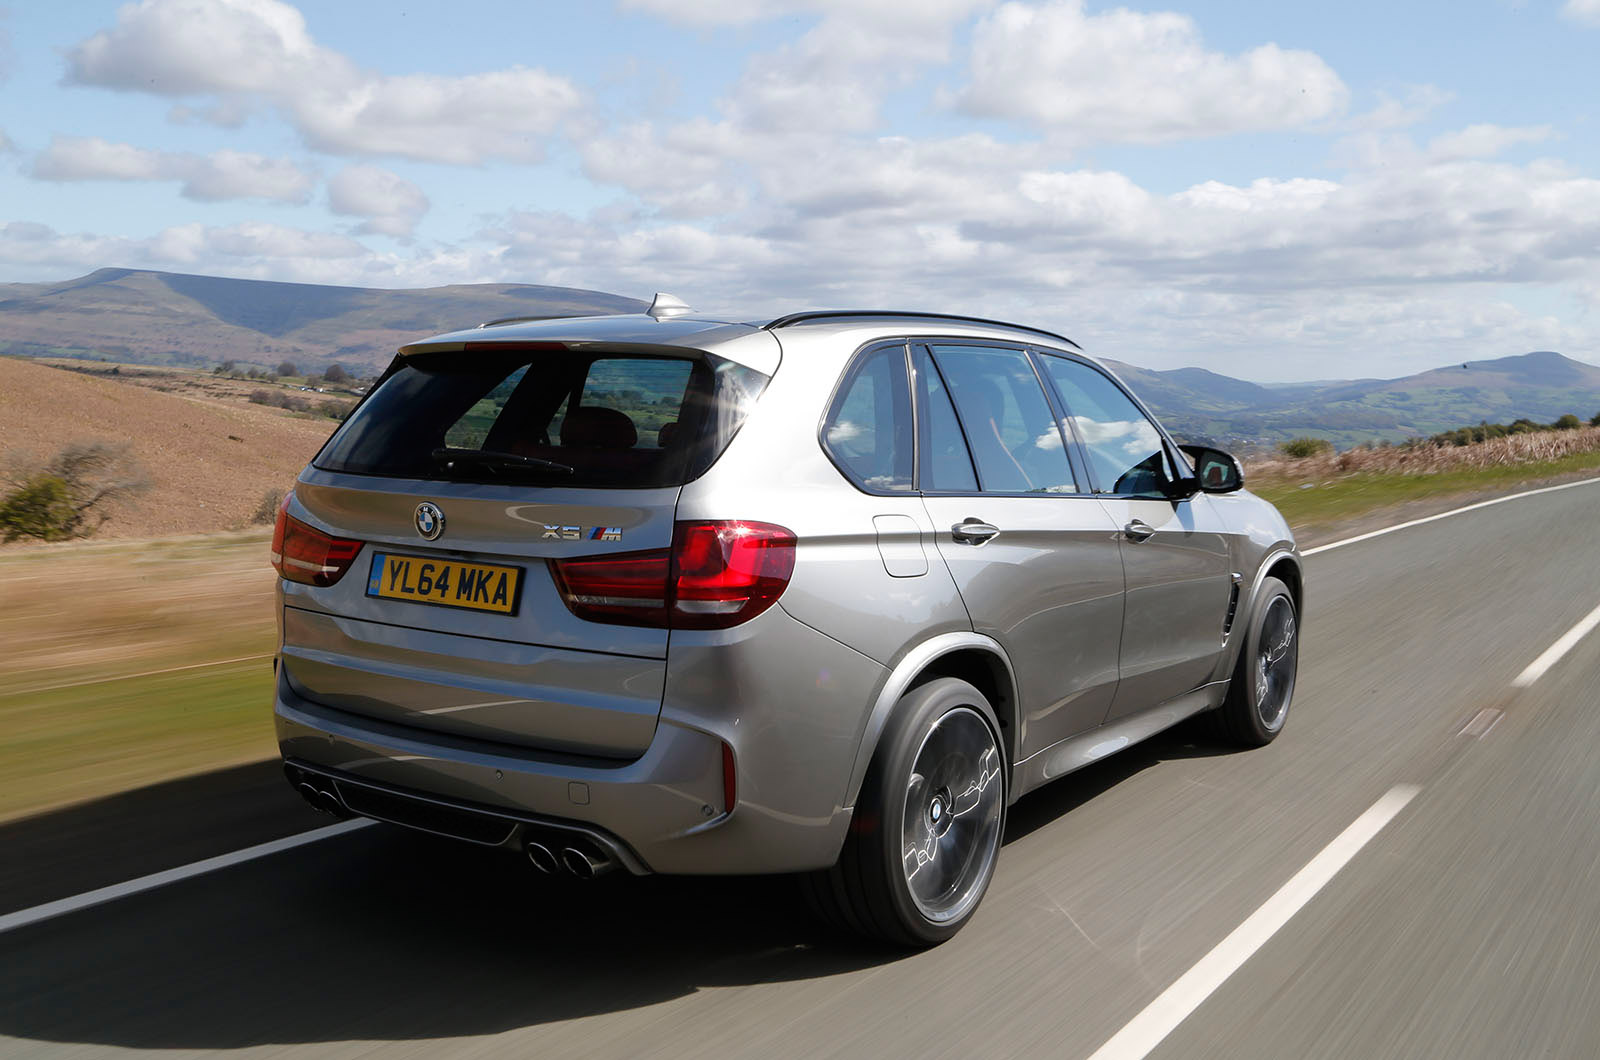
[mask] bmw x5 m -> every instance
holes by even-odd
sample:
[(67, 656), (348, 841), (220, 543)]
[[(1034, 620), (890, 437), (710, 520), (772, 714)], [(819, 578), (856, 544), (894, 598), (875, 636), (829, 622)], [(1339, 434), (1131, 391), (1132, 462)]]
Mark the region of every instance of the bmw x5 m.
[(661, 298), (650, 314), (508, 322), (409, 344), (300, 476), (278, 517), (272, 552), (280, 575), (276, 727), (289, 778), (317, 806), (521, 851), (546, 873), (799, 873), (812, 899), (834, 922), (905, 945), (930, 945), (952, 936), (974, 913), (995, 871), (1008, 806), (1030, 790), (1202, 712), (1236, 744), (1263, 745), (1281, 732), (1294, 690), (1302, 596), (1301, 563), (1289, 529), (1273, 507), (1245, 491), (1237, 462), (1217, 449), (1177, 445), (1126, 387), (1065, 337), (1027, 327), (927, 313), (807, 312), (756, 324), (698, 319)]

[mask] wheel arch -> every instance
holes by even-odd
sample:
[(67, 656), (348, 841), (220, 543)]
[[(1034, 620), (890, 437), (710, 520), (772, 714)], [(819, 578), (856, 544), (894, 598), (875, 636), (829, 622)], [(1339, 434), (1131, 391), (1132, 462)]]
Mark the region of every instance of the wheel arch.
[(1292, 546), (1284, 545), (1269, 552), (1258, 566), (1251, 582), (1248, 595), (1240, 601), (1237, 616), (1228, 637), (1225, 649), (1212, 679), (1219, 681), (1230, 679), (1246, 637), (1239, 634), (1248, 628), (1248, 618), (1253, 616), (1259, 601), (1262, 585), (1266, 578), (1275, 577), (1287, 584), (1298, 617), (1303, 615), (1304, 597), (1304, 578), (1299, 555)]
[(988, 699), (1001, 726), (1001, 748), (1006, 760), (1006, 777), (1015, 762), (1018, 727), (1017, 687), (1014, 670), (1003, 648), (991, 638), (978, 633), (960, 632), (937, 636), (911, 649), (890, 672), (874, 700), (859, 742), (843, 805), (854, 807), (877, 747), (896, 704), (909, 691), (936, 678), (955, 677), (974, 685)]

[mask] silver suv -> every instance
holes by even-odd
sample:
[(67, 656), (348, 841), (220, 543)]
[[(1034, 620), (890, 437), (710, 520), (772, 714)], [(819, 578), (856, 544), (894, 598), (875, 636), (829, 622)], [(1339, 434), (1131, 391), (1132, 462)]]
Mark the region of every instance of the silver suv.
[(315, 806), (521, 851), (545, 873), (803, 873), (805, 890), (834, 923), (911, 946), (942, 942), (971, 918), (995, 871), (1008, 805), (1038, 786), (1205, 711), (1229, 741), (1260, 746), (1281, 732), (1294, 688), (1303, 577), (1292, 534), (1274, 507), (1244, 491), (1237, 462), (1217, 449), (1176, 445), (1127, 389), (1065, 337), (1023, 326), (923, 313), (808, 312), (754, 324), (696, 319), (663, 295), (648, 314), (501, 322), (408, 345), (298, 479), (277, 520), (272, 560), (281, 574), (276, 726), (289, 778)]

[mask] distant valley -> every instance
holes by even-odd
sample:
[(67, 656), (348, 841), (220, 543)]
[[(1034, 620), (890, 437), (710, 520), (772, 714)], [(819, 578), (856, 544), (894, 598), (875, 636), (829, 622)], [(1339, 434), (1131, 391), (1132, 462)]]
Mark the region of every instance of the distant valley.
[[(503, 317), (640, 312), (644, 301), (590, 290), (519, 284), (476, 284), (412, 290), (384, 290), (245, 280), (110, 268), (61, 283), (0, 285), (0, 354), (101, 359), (127, 363), (207, 368), (227, 360), (268, 369), (286, 359), (316, 371), (336, 363), (362, 375), (382, 367), (402, 342)], [(1398, 379), (1367, 379), (1264, 386), (1197, 368), (1157, 371), (1109, 362), (1177, 435), (1235, 446), (1268, 445), (1300, 435), (1326, 438), (1343, 448), (1375, 439), (1396, 441), (1487, 421), (1504, 423), (1524, 416), (1544, 423), (1570, 412), (1587, 419), (1600, 410), (1600, 368), (1548, 350), (1456, 364)]]

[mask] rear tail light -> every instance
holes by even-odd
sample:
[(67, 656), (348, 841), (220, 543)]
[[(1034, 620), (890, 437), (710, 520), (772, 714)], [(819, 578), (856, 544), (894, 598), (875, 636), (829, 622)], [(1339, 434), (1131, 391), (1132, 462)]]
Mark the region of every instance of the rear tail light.
[(796, 535), (779, 525), (750, 521), (678, 522), (672, 548), (589, 558), (550, 561), (550, 569), (564, 601), (574, 614), (589, 621), (681, 629), (724, 629), (750, 620), (771, 606), (785, 590), (793, 571)]
[(322, 587), (334, 585), (343, 576), (353, 563), (362, 546), (362, 541), (332, 537), (290, 516), (287, 511), (292, 495), (286, 496), (277, 513), (271, 551), (271, 563), (283, 578), (290, 581)]

